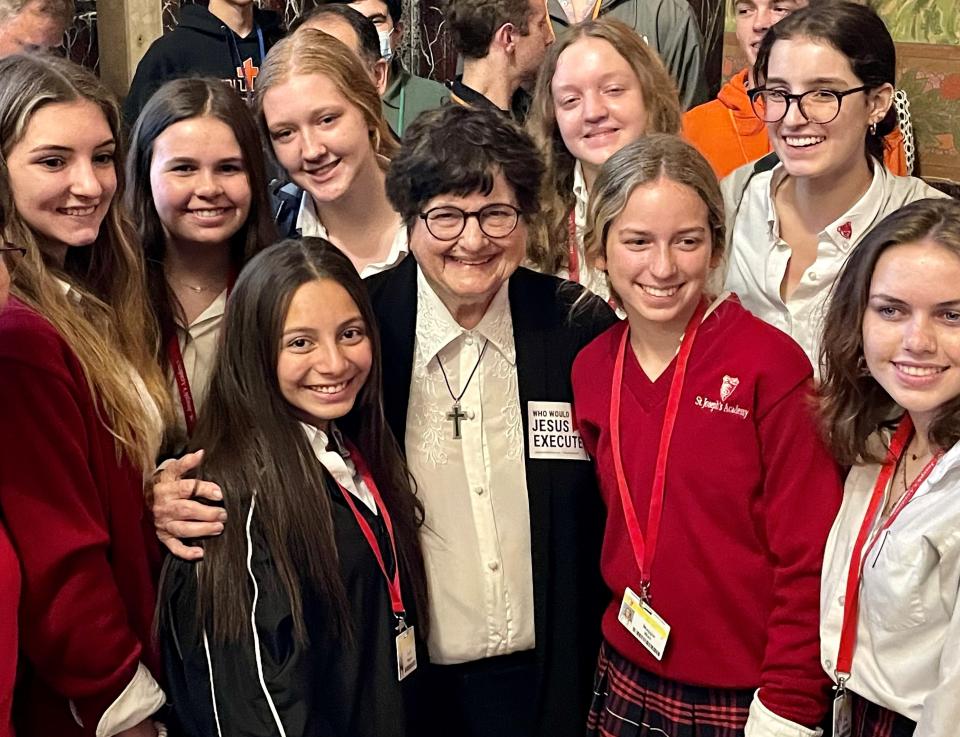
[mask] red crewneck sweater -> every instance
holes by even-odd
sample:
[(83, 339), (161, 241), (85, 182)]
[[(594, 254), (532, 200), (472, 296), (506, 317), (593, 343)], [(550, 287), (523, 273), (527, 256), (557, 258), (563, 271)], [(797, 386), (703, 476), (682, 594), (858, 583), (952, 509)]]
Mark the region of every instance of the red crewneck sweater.
[[(663, 660), (658, 663), (617, 620), (625, 586), (639, 592), (640, 575), (627, 532), (612, 462), (609, 428), (610, 389), (617, 349), (627, 323), (612, 327), (587, 346), (576, 359), (572, 374), (577, 421), (585, 444), (595, 463), (608, 512), (601, 561), (602, 574), (613, 594), (602, 623), (604, 637), (621, 654), (650, 673), (687, 684), (731, 688), (760, 688), (760, 700), (775, 713), (800, 724), (815, 726), (825, 713), (829, 683), (819, 664), (819, 584), (824, 544), (839, 507), (842, 489), (839, 471), (817, 434), (810, 401), (812, 369), (801, 348), (785, 334), (751, 315), (730, 297), (705, 318), (692, 349), (669, 453), (660, 537), (652, 567), (652, 607), (673, 627)], [(642, 530), (646, 527), (658, 443), (676, 360), (652, 383), (628, 348), (621, 402), (621, 443), (624, 469)]]

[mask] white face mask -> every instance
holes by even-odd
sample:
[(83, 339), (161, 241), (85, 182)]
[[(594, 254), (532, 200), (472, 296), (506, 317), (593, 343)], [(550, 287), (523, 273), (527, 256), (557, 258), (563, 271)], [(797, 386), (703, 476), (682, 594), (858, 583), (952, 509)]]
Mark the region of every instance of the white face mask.
[(390, 29), (388, 32), (380, 31), (379, 28), (377, 32), (379, 37), (381, 56), (385, 61), (390, 62), (393, 57), (393, 51), (390, 37), (394, 29)]

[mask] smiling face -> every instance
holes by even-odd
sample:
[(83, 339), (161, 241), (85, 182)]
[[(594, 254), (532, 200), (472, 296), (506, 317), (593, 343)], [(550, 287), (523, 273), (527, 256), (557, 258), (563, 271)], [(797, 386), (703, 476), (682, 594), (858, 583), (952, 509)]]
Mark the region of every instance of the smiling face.
[[(522, 215), (513, 232), (503, 238), (491, 238), (481, 231), (476, 217), (467, 218), (463, 231), (458, 238), (448, 241), (437, 239), (429, 231), (421, 218), (417, 218), (410, 234), (410, 247), (428, 282), (455, 319), (466, 327), (474, 327), (500, 288), (518, 267), (525, 255), (527, 240), (527, 225)], [(494, 186), (489, 194), (475, 193), (466, 196), (442, 195), (435, 197), (423, 205), (420, 212), (426, 212), (436, 207), (453, 206), (472, 213), (492, 204), (507, 204), (517, 207), (515, 194), (503, 175), (498, 172), (494, 179)]]
[(807, 5), (807, 0), (739, 0), (735, 4), (735, 28), (737, 39), (750, 67), (756, 62), (757, 54), (760, 43), (767, 30), (792, 12)]
[(270, 88), (263, 96), (262, 107), (275, 155), (294, 182), (310, 194), (317, 204), (333, 203), (348, 192), (360, 172), (377, 168), (376, 157), (370, 137), (370, 131), (361, 109), (348, 100), (328, 77), (318, 74), (292, 75), (284, 82)]
[(585, 37), (573, 43), (559, 55), (551, 86), (555, 117), (562, 138), (569, 152), (587, 169), (598, 170), (611, 155), (626, 145), (639, 139), (647, 130), (648, 116), (639, 79), (626, 59), (605, 39)]
[(27, 125), (22, 139), (13, 146), (7, 156), (10, 183), (15, 207), (19, 215), (36, 233), (45, 247), (61, 260), (68, 247), (87, 246), (96, 240), (117, 188), (117, 178), (114, 156), (116, 142), (105, 115), (95, 103), (84, 101), (47, 104), (36, 111)]
[(925, 241), (888, 247), (879, 258), (871, 280), (868, 306), (863, 319), (864, 356), (870, 373), (895, 402), (910, 413), (918, 427), (928, 426), (931, 418), (942, 405), (960, 395), (960, 258), (952, 251), (932, 241)]
[[(877, 89), (852, 94), (842, 98), (839, 114), (833, 121), (821, 124), (808, 121), (800, 114), (796, 102), (792, 102), (786, 115), (781, 121), (766, 124), (774, 148), (790, 176), (815, 178), (840, 176), (866, 164), (865, 140), (869, 125), (882, 121), (891, 102), (893, 89), (891, 85), (884, 85)], [(804, 38), (778, 40), (771, 49), (765, 88), (799, 94), (812, 90), (823, 89), (841, 92), (861, 86), (862, 82), (854, 73), (848, 59), (838, 50), (824, 43)]]
[(326, 431), (330, 421), (343, 417), (351, 410), (370, 373), (373, 361), (372, 344), (360, 310), (345, 288), (334, 280), (325, 278), (303, 284), (294, 293), (284, 322), (277, 364), (277, 377), (281, 394), (293, 409), (298, 419)]
[(223, 244), (239, 231), (250, 213), (251, 191), (242, 151), (230, 127), (214, 117), (197, 117), (177, 122), (165, 129), (154, 141), (150, 170), (150, 183), (155, 207), (167, 238), (182, 243)]
[(694, 189), (662, 177), (655, 181), (636, 187), (630, 195), (622, 212), (610, 223), (605, 246), (605, 257), (600, 259), (600, 266), (608, 271), (610, 282), (628, 316), (631, 327), (640, 335), (645, 327), (656, 326), (661, 332), (665, 329), (682, 334), (703, 293), (705, 283), (714, 262), (708, 207)]

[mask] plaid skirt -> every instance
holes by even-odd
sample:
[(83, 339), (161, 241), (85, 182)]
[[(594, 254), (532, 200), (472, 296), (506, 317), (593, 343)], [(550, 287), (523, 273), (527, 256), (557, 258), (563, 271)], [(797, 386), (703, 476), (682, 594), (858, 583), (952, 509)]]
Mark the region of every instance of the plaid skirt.
[(852, 737), (912, 737), (917, 726), (915, 722), (897, 713), (876, 704), (848, 690), (851, 696), (852, 712)]
[(592, 705), (588, 716), (587, 737), (720, 737), (742, 737), (753, 695), (753, 689), (746, 690), (699, 687), (666, 680), (642, 670), (621, 656), (605, 641), (599, 654)]

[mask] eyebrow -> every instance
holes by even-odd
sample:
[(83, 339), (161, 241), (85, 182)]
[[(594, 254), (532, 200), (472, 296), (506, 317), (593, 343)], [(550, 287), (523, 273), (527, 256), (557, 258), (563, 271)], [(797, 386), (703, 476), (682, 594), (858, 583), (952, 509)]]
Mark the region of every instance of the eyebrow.
[[(366, 322), (361, 314), (357, 313), (340, 323), (336, 328), (338, 331), (350, 326), (357, 324), (366, 325)], [(283, 331), (282, 336), (286, 336), (292, 333), (305, 333), (310, 335), (314, 335), (318, 332), (315, 328), (306, 326), (294, 326)]]
[[(876, 294), (871, 294), (869, 298), (871, 300), (880, 300), (898, 306), (909, 306), (909, 304), (903, 300), (893, 296), (881, 293)], [(933, 306), (938, 309), (951, 308), (960, 308), (960, 298), (955, 300), (951, 300), (939, 303)]]
[[(850, 84), (847, 80), (831, 77), (819, 77), (812, 80), (805, 80), (801, 86), (809, 86), (813, 87), (829, 85), (846, 85)], [(788, 81), (778, 77), (768, 77), (765, 83), (765, 87), (771, 84), (780, 84), (786, 86), (791, 86)]]
[[(707, 232), (703, 226), (692, 226), (679, 229), (670, 235), (674, 237), (684, 235), (703, 235)], [(627, 233), (639, 235), (652, 235), (652, 230), (627, 225), (617, 230), (619, 236)]]
[[(33, 148), (29, 153), (34, 153), (42, 151), (59, 152), (71, 152), (75, 150), (74, 148), (67, 146), (52, 144), (42, 144)], [(112, 137), (96, 145), (94, 148), (99, 149), (111, 145), (116, 145), (116, 140)]]

